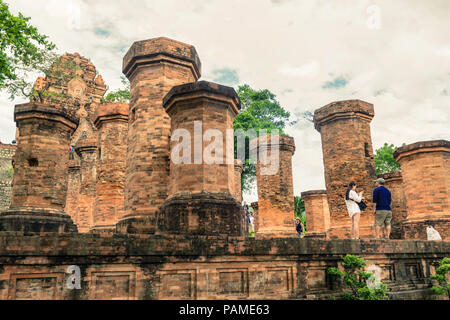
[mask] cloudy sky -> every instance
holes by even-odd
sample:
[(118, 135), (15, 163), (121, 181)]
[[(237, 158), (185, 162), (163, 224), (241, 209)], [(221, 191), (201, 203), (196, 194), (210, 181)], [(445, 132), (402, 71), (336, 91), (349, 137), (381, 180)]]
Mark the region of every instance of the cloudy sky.
[[(77, 52), (91, 59), (111, 89), (120, 87), (122, 57), (133, 41), (164, 36), (194, 45), (202, 61), (202, 79), (236, 87), (240, 84), (246, 83), (257, 89), (267, 88), (276, 94), (282, 105), (294, 115), (308, 110), (312, 111), (332, 101), (348, 99), (361, 99), (374, 104), (376, 115), (371, 125), (374, 148), (378, 148), (386, 142), (398, 145), (424, 140), (450, 139), (450, 0), (395, 0), (342, 1), (250, 0), (243, 1), (225, 0), (128, 0), (124, 1), (100, 0), (6, 0), (14, 14), (20, 12), (32, 18), (31, 22), (54, 42), (61, 52)], [(307, 190), (324, 188), (322, 154), (319, 133), (307, 122), (301, 121), (286, 131), (295, 137), (297, 149), (293, 159), (295, 195)], [(10, 101), (4, 93), (0, 98), (2, 109), (0, 120), (0, 141), (9, 142), (14, 138), (13, 106), (24, 101), (20, 99)], [(245, 196), (248, 201), (257, 198), (254, 194)]]

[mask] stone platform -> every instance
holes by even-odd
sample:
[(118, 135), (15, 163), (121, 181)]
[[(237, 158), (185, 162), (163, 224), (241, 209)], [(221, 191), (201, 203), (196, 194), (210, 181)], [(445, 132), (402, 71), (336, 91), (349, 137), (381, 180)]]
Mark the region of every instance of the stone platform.
[[(325, 299), (338, 293), (326, 275), (327, 267), (341, 266), (343, 256), (349, 253), (368, 259), (368, 265), (375, 264), (381, 268), (383, 281), (391, 290), (391, 296), (396, 299), (429, 299), (430, 276), (434, 271), (439, 260), (450, 255), (450, 241), (375, 240), (327, 240), (288, 238), (258, 240), (239, 237), (214, 237), (181, 235), (177, 236), (100, 234), (54, 234), (28, 235), (16, 232), (0, 232), (0, 299), (222, 299)], [(69, 289), (66, 282), (72, 275), (66, 272), (70, 265), (79, 266), (81, 273), (81, 289)]]

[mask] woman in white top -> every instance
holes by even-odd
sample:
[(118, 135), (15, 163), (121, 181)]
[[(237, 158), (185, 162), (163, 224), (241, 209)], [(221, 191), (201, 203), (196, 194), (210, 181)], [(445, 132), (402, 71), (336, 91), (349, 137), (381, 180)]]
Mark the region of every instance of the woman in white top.
[(352, 224), (351, 235), (352, 239), (359, 239), (359, 231), (360, 209), (358, 203), (363, 200), (363, 190), (358, 194), (356, 191), (356, 182), (351, 182), (348, 187), (345, 197), (345, 202), (347, 206), (348, 213), (352, 220)]

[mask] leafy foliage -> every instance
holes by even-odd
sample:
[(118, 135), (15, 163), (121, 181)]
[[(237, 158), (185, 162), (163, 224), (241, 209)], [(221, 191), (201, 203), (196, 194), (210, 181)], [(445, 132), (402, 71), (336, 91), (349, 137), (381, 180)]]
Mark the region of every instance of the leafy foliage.
[(304, 227), (305, 232), (306, 230), (306, 222), (305, 209), (305, 205), (304, 201), (301, 197), (297, 196), (295, 196), (294, 199), (294, 212), (295, 218), (299, 217)]
[(377, 174), (389, 173), (390, 172), (399, 171), (401, 167), (399, 163), (395, 160), (393, 155), (397, 148), (393, 144), (389, 145), (386, 142), (381, 148), (377, 149), (374, 158), (376, 170)]
[(388, 290), (386, 286), (381, 282), (377, 288), (372, 289), (367, 287), (367, 281), (373, 274), (362, 269), (366, 266), (366, 261), (362, 258), (348, 254), (343, 259), (344, 272), (342, 272), (337, 268), (334, 267), (328, 268), (328, 276), (335, 281), (342, 281), (345, 286), (346, 290), (341, 297), (346, 300), (390, 300), (386, 293)]
[(450, 299), (450, 284), (448, 280), (448, 278), (450, 274), (450, 258), (445, 257), (439, 262), (439, 266), (436, 270), (436, 274), (431, 276), (431, 278), (438, 281), (439, 285), (435, 286), (434, 285), (431, 289), (432, 293), (436, 295), (445, 295), (449, 297)]
[[(266, 89), (262, 90), (253, 90), (247, 83), (238, 87), (237, 93), (241, 101), (241, 112), (234, 118), (234, 131), (241, 129), (245, 132), (249, 130), (255, 130), (257, 137), (262, 129), (267, 130), (267, 134), (284, 134), (284, 130), (286, 126), (295, 124), (295, 121), (289, 121), (290, 113), (283, 108), (278, 101), (275, 94)], [(246, 157), (241, 178), (242, 191), (248, 191), (252, 189), (254, 185), (256, 176), (256, 169), (254, 164), (250, 163), (249, 158), (248, 146), (249, 138), (246, 138)]]
[(123, 76), (121, 76), (121, 82), (124, 87), (111, 92), (107, 93), (106, 97), (102, 98), (102, 102), (120, 102), (129, 103), (130, 97), (130, 84), (128, 80)]
[(0, 0), (0, 89), (7, 89), (11, 99), (18, 95), (29, 97), (31, 93), (32, 83), (25, 77), (32, 72), (39, 72), (49, 69), (56, 58), (56, 54), (51, 50), (55, 50), (55, 45), (47, 40), (48, 37), (39, 33), (36, 27), (32, 26), (29, 22), (30, 18), (24, 16), (20, 13), (16, 16), (10, 13), (8, 5), (2, 0)]

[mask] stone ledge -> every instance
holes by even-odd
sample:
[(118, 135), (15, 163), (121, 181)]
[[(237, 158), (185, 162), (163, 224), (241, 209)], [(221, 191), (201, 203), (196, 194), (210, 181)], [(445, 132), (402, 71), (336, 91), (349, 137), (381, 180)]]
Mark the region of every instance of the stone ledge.
[(422, 141), (403, 146), (397, 149), (394, 153), (394, 157), (397, 161), (401, 158), (407, 156), (417, 153), (424, 152), (430, 152), (441, 151), (450, 152), (450, 141), (446, 140), (433, 140), (429, 141)]

